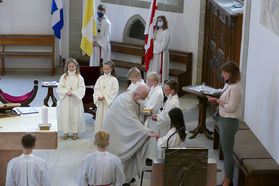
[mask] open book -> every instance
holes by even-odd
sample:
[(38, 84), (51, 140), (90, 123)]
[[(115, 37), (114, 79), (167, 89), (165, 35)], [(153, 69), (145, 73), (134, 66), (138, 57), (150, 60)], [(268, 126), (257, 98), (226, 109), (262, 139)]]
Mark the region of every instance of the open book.
[(31, 107), (17, 107), (12, 110), (14, 111), (18, 114), (29, 114), (38, 113), (38, 112), (35, 108)]

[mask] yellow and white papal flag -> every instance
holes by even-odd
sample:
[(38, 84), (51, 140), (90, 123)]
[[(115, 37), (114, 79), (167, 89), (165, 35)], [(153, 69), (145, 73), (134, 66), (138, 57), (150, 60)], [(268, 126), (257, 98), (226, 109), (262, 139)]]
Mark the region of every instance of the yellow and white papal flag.
[(97, 34), (96, 29), (96, 21), (94, 16), (95, 14), (95, 1), (93, 0), (86, 0), (85, 12), (84, 14), (82, 28), (82, 36), (80, 48), (89, 56), (91, 56), (93, 51), (93, 36), (94, 38)]

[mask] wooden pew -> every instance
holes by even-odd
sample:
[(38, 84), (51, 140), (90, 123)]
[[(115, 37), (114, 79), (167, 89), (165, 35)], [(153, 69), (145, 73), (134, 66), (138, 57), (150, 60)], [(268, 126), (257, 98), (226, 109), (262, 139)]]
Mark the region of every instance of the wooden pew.
[[(170, 63), (174, 62), (177, 63), (185, 64), (185, 68), (181, 69), (170, 69), (169, 72), (169, 76), (177, 77), (178, 85), (178, 95), (181, 96), (182, 94), (182, 87), (188, 85), (190, 85), (192, 80), (192, 53), (188, 52), (179, 51), (173, 50), (169, 50), (170, 59)], [(145, 60), (144, 62), (145, 53), (144, 46), (142, 45), (133, 44), (120, 42), (111, 41), (111, 50), (112, 52), (124, 54), (138, 56), (141, 58), (141, 63), (136, 63), (123, 60), (121, 60), (112, 57), (112, 59), (115, 63), (115, 66), (121, 68), (129, 69), (133, 67), (137, 67), (142, 73), (142, 75), (144, 74), (145, 70)]]
[[(53, 77), (55, 71), (54, 66), (54, 54), (55, 50), (54, 35), (31, 35), (11, 34), (0, 34), (0, 44), (2, 48), (0, 52), (1, 62), (1, 75), (4, 75), (5, 65), (4, 58), (50, 58), (51, 60), (52, 71), (51, 72), (51, 73)], [(6, 51), (5, 48), (8, 45), (19, 46), (28, 46), (32, 45), (33, 46), (50, 46), (52, 50), (44, 52), (38, 51), (27, 52), (23, 51)]]
[(265, 148), (253, 133), (251, 130), (239, 130), (236, 134), (235, 139), (234, 152), (234, 156), (236, 163), (239, 167), (238, 186), (279, 186), (279, 166), (274, 160)]

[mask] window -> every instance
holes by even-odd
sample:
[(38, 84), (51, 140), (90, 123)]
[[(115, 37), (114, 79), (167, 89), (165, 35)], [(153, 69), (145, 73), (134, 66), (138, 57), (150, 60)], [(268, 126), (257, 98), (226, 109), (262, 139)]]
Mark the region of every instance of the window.
[[(185, 0), (158, 0), (158, 8), (159, 10), (168, 11), (174, 12), (183, 13), (184, 1)], [(138, 7), (145, 8), (149, 8), (150, 6), (150, 0), (101, 0), (101, 2), (115, 4), (121, 5)]]

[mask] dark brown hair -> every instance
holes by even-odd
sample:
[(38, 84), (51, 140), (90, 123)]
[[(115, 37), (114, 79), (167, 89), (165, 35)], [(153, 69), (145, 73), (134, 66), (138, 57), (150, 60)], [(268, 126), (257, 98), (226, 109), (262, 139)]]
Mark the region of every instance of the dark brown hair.
[(185, 132), (186, 130), (183, 114), (181, 110), (182, 109), (176, 108), (174, 108), (170, 110), (168, 114), (171, 120), (171, 124), (170, 128), (174, 127), (175, 129), (176, 127), (176, 131), (178, 131), (180, 138), (183, 141), (185, 141), (186, 136), (186, 132)]
[(229, 61), (225, 63), (220, 67), (220, 70), (226, 72), (230, 74), (230, 77), (228, 83), (231, 84), (238, 83), (236, 82), (240, 81), (240, 73), (239, 68), (237, 64), (231, 61)]
[(113, 61), (108, 61), (103, 64), (105, 65), (109, 65), (112, 70), (111, 73), (112, 76), (116, 77), (117, 75), (115, 69), (115, 63), (114, 65)]
[(161, 15), (157, 17), (156, 26), (157, 31), (159, 28), (158, 26), (157, 28), (157, 23), (159, 18), (163, 20), (163, 24), (162, 29), (164, 30), (168, 28), (168, 22), (165, 16), (163, 15)]
[(30, 133), (25, 133), (22, 138), (21, 141), (21, 145), (22, 143), (23, 148), (28, 149), (30, 149), (34, 147), (36, 140), (36, 136), (34, 134)]
[(104, 5), (103, 4), (99, 4), (97, 9), (100, 10), (104, 10), (105, 12), (106, 9)]
[(170, 79), (172, 80), (165, 81), (167, 82), (164, 84), (169, 85), (170, 89), (175, 91), (175, 93), (177, 93), (178, 85), (178, 83), (174, 80)]

